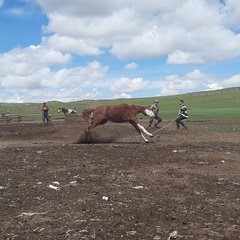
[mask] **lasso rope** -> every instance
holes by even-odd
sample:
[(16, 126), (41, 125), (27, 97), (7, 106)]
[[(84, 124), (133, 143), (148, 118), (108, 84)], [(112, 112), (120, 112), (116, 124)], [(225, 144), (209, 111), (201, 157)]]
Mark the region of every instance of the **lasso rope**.
[[(173, 123), (171, 122), (173, 122), (177, 119), (175, 118), (169, 123), (163, 127), (157, 130), (152, 133), (153, 134), (161, 130), (162, 130), (167, 127), (171, 124)], [(177, 114), (177, 116), (178, 116), (178, 115)]]

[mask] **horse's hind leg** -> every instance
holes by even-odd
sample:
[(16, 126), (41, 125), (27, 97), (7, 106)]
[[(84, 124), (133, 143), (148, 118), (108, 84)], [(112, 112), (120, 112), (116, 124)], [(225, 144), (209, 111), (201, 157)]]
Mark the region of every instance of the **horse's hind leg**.
[(92, 122), (90, 126), (88, 126), (88, 130), (90, 130), (98, 126), (98, 125), (102, 125), (106, 123), (108, 121), (105, 119), (101, 121), (96, 121), (96, 120)]
[(153, 137), (153, 135), (146, 130), (143, 126), (138, 123), (137, 125), (139, 128), (141, 130), (147, 135), (151, 137)]
[(142, 137), (146, 143), (149, 142), (147, 138), (145, 137), (141, 131), (142, 131), (148, 135), (149, 136), (153, 137), (153, 135), (151, 133), (147, 132), (145, 128), (138, 123), (131, 121), (130, 122), (134, 127), (137, 131)]

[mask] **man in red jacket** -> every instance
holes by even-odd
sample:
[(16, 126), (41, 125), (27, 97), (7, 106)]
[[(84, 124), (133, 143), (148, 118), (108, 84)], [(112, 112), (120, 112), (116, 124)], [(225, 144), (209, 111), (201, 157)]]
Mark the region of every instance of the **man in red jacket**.
[(43, 122), (44, 124), (46, 119), (47, 123), (49, 122), (49, 118), (48, 113), (49, 109), (47, 105), (45, 104), (47, 103), (43, 103), (42, 109), (40, 110), (42, 110), (43, 118)]

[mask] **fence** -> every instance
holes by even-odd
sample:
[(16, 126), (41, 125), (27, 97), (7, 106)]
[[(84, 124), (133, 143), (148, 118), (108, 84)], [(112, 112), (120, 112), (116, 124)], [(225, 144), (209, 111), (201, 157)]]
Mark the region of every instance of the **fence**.
[(13, 121), (17, 122), (21, 122), (22, 120), (22, 116), (18, 115), (5, 114), (3, 113), (0, 117), (0, 122), (2, 123), (6, 123), (6, 124), (11, 122)]
[[(42, 114), (25, 115), (13, 114), (2, 114), (0, 117), (0, 123), (4, 123), (7, 124), (11, 123), (30, 122), (42, 122)], [(49, 120), (50, 122), (57, 121), (76, 122), (83, 122), (81, 115), (73, 114), (66, 114), (64, 115), (49, 115)]]

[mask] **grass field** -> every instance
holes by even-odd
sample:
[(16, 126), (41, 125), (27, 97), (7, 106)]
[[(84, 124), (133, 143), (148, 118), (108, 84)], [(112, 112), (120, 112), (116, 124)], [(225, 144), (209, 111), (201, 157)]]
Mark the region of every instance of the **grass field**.
[[(114, 105), (120, 103), (128, 103), (146, 106), (152, 104), (155, 98), (159, 100), (160, 112), (160, 116), (165, 120), (169, 120), (174, 119), (177, 115), (179, 104), (179, 100), (183, 99), (188, 109), (189, 116), (189, 120), (207, 120), (230, 119), (240, 119), (240, 87), (235, 88), (230, 88), (221, 90), (201, 92), (191, 93), (180, 95), (145, 98), (120, 99), (112, 100), (87, 100), (64, 103), (55, 101), (47, 102), (50, 109), (49, 113), (53, 116), (59, 116), (58, 107), (75, 108), (79, 114), (84, 108), (91, 107), (95, 107), (101, 105)], [(8, 110), (10, 114), (18, 114), (24, 116), (39, 114), (41, 114), (41, 109), (42, 103), (22, 103), (20, 104), (0, 103), (0, 112), (5, 114)]]

